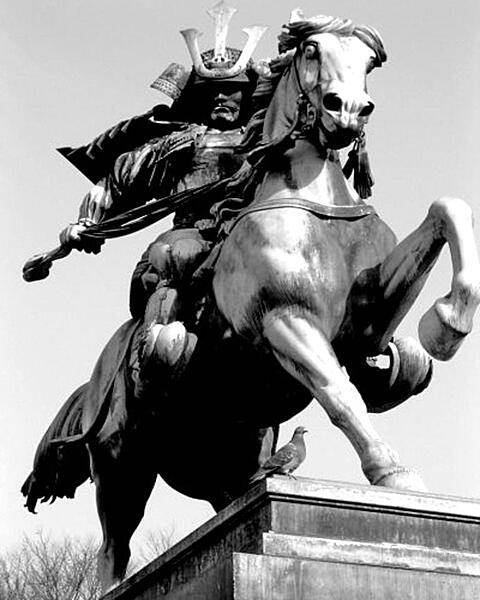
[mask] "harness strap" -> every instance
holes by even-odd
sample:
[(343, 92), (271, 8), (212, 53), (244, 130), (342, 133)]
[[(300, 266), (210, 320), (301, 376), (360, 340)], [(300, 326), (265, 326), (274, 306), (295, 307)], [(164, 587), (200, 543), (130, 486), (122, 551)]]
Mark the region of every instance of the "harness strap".
[(240, 213), (231, 223), (227, 228), (229, 234), (242, 218), (251, 213), (267, 210), (282, 208), (292, 208), (304, 210), (312, 213), (321, 218), (352, 220), (356, 220), (372, 214), (376, 214), (374, 207), (368, 204), (346, 205), (328, 205), (320, 204), (301, 198), (287, 198), (283, 199), (267, 199), (259, 201), (244, 209)]

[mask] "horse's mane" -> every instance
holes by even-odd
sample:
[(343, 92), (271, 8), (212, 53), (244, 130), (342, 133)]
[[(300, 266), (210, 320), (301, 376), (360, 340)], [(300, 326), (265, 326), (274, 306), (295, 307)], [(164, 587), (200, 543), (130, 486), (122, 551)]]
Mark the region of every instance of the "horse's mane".
[(333, 33), (338, 36), (356, 36), (375, 52), (377, 63), (375, 66), (379, 66), (386, 61), (387, 55), (381, 38), (377, 31), (371, 27), (363, 25), (355, 26), (350, 19), (342, 19), (322, 15), (318, 15), (307, 20), (299, 20), (284, 26), (278, 38), (279, 42), (279, 52), (285, 52), (297, 47), (303, 40), (311, 35), (322, 33)]
[(319, 15), (308, 19), (295, 21), (284, 25), (278, 39), (279, 55), (264, 66), (264, 73), (259, 76), (255, 90), (252, 97), (252, 105), (255, 111), (246, 126), (242, 143), (239, 150), (246, 153), (257, 147), (261, 143), (263, 127), (267, 109), (282, 75), (287, 67), (292, 63), (295, 52), (303, 40), (312, 35), (322, 33), (332, 33), (338, 36), (356, 36), (375, 52), (375, 66), (380, 67), (387, 57), (383, 42), (379, 34), (374, 28), (363, 25), (355, 26), (351, 20)]

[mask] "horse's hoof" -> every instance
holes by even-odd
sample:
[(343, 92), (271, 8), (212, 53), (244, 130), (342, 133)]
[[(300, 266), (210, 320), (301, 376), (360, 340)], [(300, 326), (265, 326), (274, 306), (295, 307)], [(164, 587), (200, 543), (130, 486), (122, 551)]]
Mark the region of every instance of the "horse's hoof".
[(399, 466), (392, 469), (380, 476), (377, 480), (373, 482), (373, 485), (386, 487), (401, 490), (420, 492), (427, 492), (427, 489), (421, 477), (415, 470)]
[(445, 361), (450, 360), (458, 350), (471, 328), (462, 331), (452, 326), (451, 311), (451, 307), (447, 300), (443, 299), (436, 302), (421, 318), (418, 327), (419, 339), (422, 345), (429, 355), (438, 360)]

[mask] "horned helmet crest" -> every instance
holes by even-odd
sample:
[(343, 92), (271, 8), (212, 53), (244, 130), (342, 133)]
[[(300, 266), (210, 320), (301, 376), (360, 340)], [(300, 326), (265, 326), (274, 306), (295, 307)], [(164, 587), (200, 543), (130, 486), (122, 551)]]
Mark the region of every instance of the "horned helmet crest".
[[(193, 72), (198, 81), (219, 80), (230, 80), (249, 82), (245, 72), (249, 69), (257, 70), (257, 65), (252, 60), (253, 53), (257, 45), (267, 28), (263, 26), (256, 25), (244, 28), (243, 32), (248, 36), (243, 50), (241, 50), (227, 46), (227, 38), (230, 21), (238, 9), (229, 6), (222, 0), (207, 12), (214, 22), (214, 29), (215, 41), (214, 48), (201, 52), (199, 45), (199, 39), (202, 34), (198, 29), (194, 28), (185, 29), (180, 32), (184, 38), (193, 63)], [(158, 89), (171, 97), (175, 100), (180, 96), (190, 76), (190, 72), (178, 63), (173, 63), (152, 83), (151, 87)]]

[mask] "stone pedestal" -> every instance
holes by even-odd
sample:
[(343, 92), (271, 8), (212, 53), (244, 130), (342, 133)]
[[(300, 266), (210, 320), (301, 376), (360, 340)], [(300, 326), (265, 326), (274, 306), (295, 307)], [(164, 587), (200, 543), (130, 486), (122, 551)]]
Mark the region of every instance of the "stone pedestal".
[(380, 488), (315, 480), (274, 477), (260, 483), (190, 535), (105, 596), (104, 600), (308, 600), (480, 600), (480, 502), (445, 496), (398, 492)]

